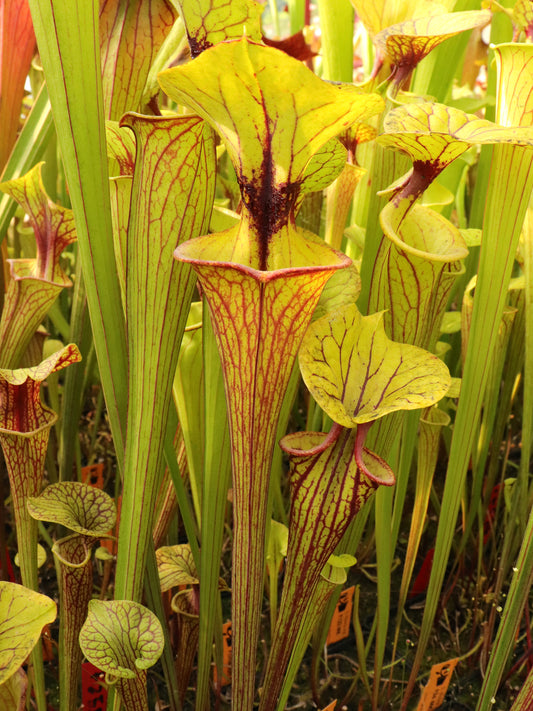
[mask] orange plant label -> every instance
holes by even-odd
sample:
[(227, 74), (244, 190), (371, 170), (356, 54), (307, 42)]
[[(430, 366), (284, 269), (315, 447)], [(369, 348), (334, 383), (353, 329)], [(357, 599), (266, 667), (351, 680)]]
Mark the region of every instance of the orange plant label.
[(459, 660), (456, 658), (432, 666), (428, 683), (424, 689), (419, 703), (417, 707), (417, 711), (433, 711), (439, 708), (443, 702), (450, 682), (453, 671)]
[[(231, 670), (232, 648), (232, 630), (231, 621), (227, 621), (223, 626), (222, 630), (223, 634), (223, 649), (222, 672), (220, 682), (220, 686), (227, 686), (231, 684)], [(218, 679), (216, 666), (214, 669), (214, 682), (216, 686)]]
[(334, 711), (337, 703), (337, 702), (336, 698), (335, 700), (328, 704), (322, 711)]
[(355, 585), (342, 591), (336, 606), (329, 629), (326, 641), (327, 646), (333, 644), (348, 637), (350, 632), (350, 623), (352, 618), (353, 600)]
[(101, 462), (96, 464), (86, 466), (81, 468), (81, 478), (83, 483), (101, 489), (104, 487), (104, 480), (103, 476), (104, 472), (104, 463)]

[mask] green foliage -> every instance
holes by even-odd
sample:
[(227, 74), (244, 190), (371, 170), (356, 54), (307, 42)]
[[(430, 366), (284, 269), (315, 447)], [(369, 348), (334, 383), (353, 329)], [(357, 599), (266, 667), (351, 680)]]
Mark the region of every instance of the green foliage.
[[(3, 73), (12, 65), (17, 11), (22, 41), (12, 89), (2, 93), (1, 115), (7, 128), (0, 147), (3, 176), (0, 210), (0, 440), (8, 476), (24, 593), (46, 587), (37, 577), (37, 526), (55, 554), (59, 578), (60, 711), (77, 709), (81, 653), (107, 673), (110, 710), (119, 702), (133, 710), (155, 707), (146, 671), (161, 659), (157, 695), (175, 711), (194, 706), (200, 711), (226, 706), (222, 622), (232, 615), (231, 703), (234, 711), (283, 711), (301, 663), (309, 664), (311, 682), (297, 703), (324, 706), (335, 698), (376, 711), (386, 703), (406, 711), (426, 656), (480, 660), (485, 675), (476, 679), (479, 711), (515, 700), (503, 681), (533, 576), (530, 458), (533, 424), (531, 214), (533, 124), (531, 8), (519, 0), (512, 10), (493, 3), (380, 0), (288, 3), (288, 12), (268, 3), (273, 26), (297, 33), (282, 42), (264, 38), (264, 6), (254, 0), (157, 0), (87, 2), (83, 0), (27, 0), (7, 0), (0, 11), (13, 36), (1, 45)], [(338, 682), (322, 653), (335, 603), (345, 581), (356, 584), (355, 635), (345, 651), (353, 666), (348, 682)], [(21, 664), (41, 630), (15, 619), (24, 654), (0, 647), (0, 667), (7, 670), (0, 703), (30, 704)], [(423, 615), (410, 608), (411, 626), (404, 619), (417, 558), (435, 548)], [(461, 619), (437, 649), (431, 633), (439, 604), (447, 621), (452, 605), (465, 604), (476, 613)], [(517, 424), (523, 455), (517, 474), (499, 455), (506, 428)], [(32, 653), (33, 686), (38, 711), (45, 711), (49, 691), (39, 644)], [(81, 466), (105, 459), (105, 493), (81, 482)], [(448, 47), (479, 51), (489, 85), (467, 75), (472, 62)], [(302, 26), (312, 9), (321, 28), (321, 53), (312, 51)], [(495, 47), (496, 66), (489, 61), (480, 30), (511, 36), (516, 41)], [(91, 546), (102, 535), (112, 553), (96, 562), (100, 588), (94, 588)], [(44, 339), (64, 341), (69, 333), (76, 342), (43, 359)], [(44, 74), (29, 69), (34, 30)], [(33, 84), (29, 116), (20, 101), (28, 72)], [(64, 377), (53, 374), (81, 357), (85, 360)], [(439, 86), (439, 101), (415, 93)], [(505, 594), (508, 598), (496, 633), (496, 613)], [(515, 704), (528, 704), (530, 679)], [(177, 634), (169, 635), (169, 609), (176, 617)], [(461, 103), (480, 108), (474, 115), (456, 108)], [(473, 579), (446, 575), (472, 569)], [(47, 378), (47, 405), (41, 399), (41, 383)], [(12, 129), (23, 122), (16, 144)], [(362, 605), (366, 588), (373, 604)]]

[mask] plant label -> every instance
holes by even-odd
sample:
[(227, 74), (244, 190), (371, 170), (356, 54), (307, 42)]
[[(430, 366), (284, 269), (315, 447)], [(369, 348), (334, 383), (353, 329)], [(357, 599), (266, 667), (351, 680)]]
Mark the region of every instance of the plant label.
[(350, 623), (352, 618), (353, 600), (355, 585), (342, 591), (336, 606), (329, 629), (326, 641), (327, 646), (333, 644), (348, 637), (350, 632)]
[(99, 462), (99, 463), (82, 467), (81, 470), (81, 478), (83, 483), (97, 488), (103, 490), (104, 484), (104, 480), (103, 476), (104, 472), (104, 462)]
[(443, 702), (450, 682), (453, 671), (459, 660), (456, 658), (432, 666), (428, 683), (424, 689), (416, 711), (433, 711), (439, 708)]
[[(231, 621), (227, 621), (223, 626), (223, 657), (222, 672), (220, 680), (220, 686), (227, 686), (231, 684), (231, 671), (232, 649), (232, 632)], [(214, 682), (216, 686), (218, 682), (217, 670), (215, 666), (214, 671)]]

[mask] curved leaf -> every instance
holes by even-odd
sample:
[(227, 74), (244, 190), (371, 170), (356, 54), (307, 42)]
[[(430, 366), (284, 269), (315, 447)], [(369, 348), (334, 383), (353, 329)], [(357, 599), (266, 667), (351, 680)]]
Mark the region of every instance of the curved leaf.
[(177, 593), (171, 600), (171, 609), (176, 613), (177, 633), (177, 648), (175, 652), (175, 660), (176, 668), (179, 669), (178, 682), (181, 699), (183, 703), (193, 668), (198, 648), (200, 622), (199, 621), (199, 604), (198, 591), (192, 588), (188, 588)]
[(262, 250), (256, 249), (253, 240), (254, 227), (249, 223), (247, 214), (243, 214), (239, 223), (227, 230), (190, 240), (178, 246), (175, 252), (175, 258), (195, 264), (207, 263), (216, 265), (224, 269), (231, 267), (251, 275), (260, 282), (266, 282), (274, 278), (287, 277), (301, 269), (332, 270), (347, 266), (352, 262), (349, 258), (326, 245), (313, 234), (296, 226), (290, 222), (279, 229), (274, 239), (270, 239), (265, 259)]
[[(28, 434), (48, 423), (51, 410), (42, 405), (40, 398), (40, 388), (43, 381), (51, 374), (81, 360), (81, 356), (76, 345), (71, 344), (51, 355), (37, 366), (13, 370), (0, 368), (0, 432), (15, 432), (21, 434)], [(16, 389), (23, 386), (24, 394)]]
[[(349, 264), (348, 258), (299, 235), (304, 251), (295, 254), (283, 252), (279, 261), (287, 267), (272, 271), (264, 271), (217, 260), (232, 255), (232, 235), (231, 231), (189, 241), (175, 250), (178, 256), (191, 262), (197, 272), (208, 303), (224, 372), (232, 439), (233, 463), (234, 518), (235, 524), (232, 585), (234, 677), (232, 682), (235, 692), (249, 700), (253, 697), (253, 679), (246, 671), (255, 656), (263, 586), (265, 535), (268, 489), (273, 449), (275, 445), (278, 419), (297, 350), (322, 288), (333, 271)], [(290, 259), (298, 263), (293, 267)]]
[(528, 127), (512, 127), (502, 126), (452, 107), (437, 103), (410, 103), (393, 108), (386, 116), (383, 123), (383, 133), (377, 137), (377, 141), (383, 145), (395, 148), (406, 152), (412, 160), (427, 163), (438, 162), (438, 173), (471, 146), (475, 144), (510, 143), (520, 145), (533, 145), (533, 130)]
[[(284, 437), (280, 443), (284, 451), (289, 453), (290, 465), (289, 479), (291, 492), (291, 505), (287, 559), (281, 604), (265, 676), (260, 711), (274, 711), (281, 688), (284, 673), (306, 612), (327, 563), (354, 517), (380, 484), (391, 486), (395, 480), (390, 468), (381, 460), (381, 476), (371, 479), (360, 469), (355, 456), (358, 434), (355, 430), (335, 427), (333, 437), (317, 433), (301, 432)], [(365, 454), (377, 460), (378, 456), (366, 450)]]
[(355, 8), (360, 19), (371, 34), (376, 35), (379, 31), (408, 19), (423, 17), (446, 12), (446, 6), (434, 0), (350, 0)]
[(528, 39), (531, 40), (533, 29), (533, 8), (528, 0), (517, 0), (514, 5), (512, 13), (513, 24), (517, 25), (520, 30), (524, 31)]
[(355, 557), (348, 554), (342, 554), (338, 556), (333, 554), (331, 554), (320, 574), (324, 580), (333, 585), (343, 585), (347, 579), (347, 574), (346, 569), (355, 565), (357, 561)]
[(126, 316), (128, 337), (129, 391), (127, 433), (124, 462), (125, 472), (117, 560), (116, 589), (118, 598), (141, 599), (146, 551), (153, 532), (153, 518), (162, 469), (164, 437), (173, 379), (179, 352), (177, 345), (181, 342), (196, 278), (189, 264), (175, 262), (172, 257), (177, 244), (207, 231), (213, 201), (215, 170), (214, 137), (210, 128), (198, 116), (175, 116), (163, 117), (126, 114), (120, 122), (134, 131), (137, 145), (128, 230), (126, 289)]
[(24, 176), (0, 184), (0, 190), (18, 202), (27, 215), (35, 236), (37, 249), (35, 259), (22, 259), (10, 260), (11, 274), (0, 322), (0, 364), (6, 367), (17, 367), (31, 339), (52, 304), (63, 287), (71, 286), (71, 282), (61, 267), (60, 256), (65, 247), (76, 239), (75, 226), (73, 212), (52, 202), (45, 191), (41, 176), (42, 163), (38, 163)]
[(305, 169), (301, 185), (301, 194), (322, 190), (335, 180), (343, 170), (346, 163), (346, 150), (338, 139), (331, 139), (314, 154), (309, 161)]
[(26, 507), (27, 497), (38, 495), (41, 489), (49, 431), (58, 416), (41, 402), (40, 394), (41, 382), (52, 373), (80, 359), (79, 349), (72, 344), (53, 354), (38, 366), (15, 370), (0, 369), (0, 441), (8, 471), (15, 515), (23, 584), (37, 590), (37, 563), (35, 551), (37, 543), (37, 523), (32, 520)]
[(45, 191), (41, 176), (41, 171), (43, 163), (39, 163), (24, 176), (0, 184), (0, 190), (9, 195), (18, 202), (28, 216), (31, 226), (34, 231), (37, 247), (37, 255), (31, 275), (40, 279), (59, 282), (63, 285), (70, 283), (60, 266), (59, 257), (64, 248), (76, 239), (75, 225), (73, 211), (52, 202)]
[(104, 0), (100, 3), (99, 20), (101, 61), (102, 67), (102, 82), (106, 116), (117, 121), (127, 111), (136, 111), (140, 109), (139, 105), (152, 63), (177, 17), (176, 9), (169, 0), (152, 0), (148, 3), (125, 2), (117, 3), (112, 0)]
[(17, 671), (40, 638), (42, 628), (55, 620), (57, 612), (56, 604), (53, 600), (46, 596), (14, 583), (0, 581), (0, 683), (4, 682)]
[[(331, 139), (355, 122), (379, 113), (384, 107), (380, 96), (362, 93), (353, 87), (337, 87), (320, 80), (303, 64), (280, 51), (243, 39), (214, 46), (188, 65), (167, 70), (158, 75), (164, 91), (175, 100), (189, 106), (214, 126), (221, 135), (237, 173), (245, 208), (253, 214), (252, 223), (259, 232), (266, 230), (260, 225), (266, 221), (271, 232), (276, 230), (276, 223), (283, 224), (297, 194), (296, 184), (301, 181), (310, 158)], [(210, 70), (217, 66), (217, 76)], [(275, 218), (271, 211), (275, 205)]]
[(309, 327), (300, 351), (300, 365), (305, 383), (318, 403), (335, 422), (350, 428), (362, 423), (371, 422), (393, 411), (417, 409), (433, 404), (445, 395), (450, 383), (450, 376), (446, 367), (437, 357), (417, 347), (393, 342), (386, 336), (383, 324), (383, 312), (363, 317), (353, 304), (331, 316), (322, 318)]
[[(74, 533), (55, 542), (52, 548), (52, 552), (63, 568), (63, 572), (65, 567), (69, 569), (68, 574), (79, 574), (81, 580), (81, 574), (77, 572), (85, 567), (90, 562), (91, 556), (90, 540), (84, 535)], [(91, 573), (91, 584), (89, 590), (89, 600), (92, 593), (92, 571)], [(81, 601), (77, 600), (82, 608)], [(83, 622), (85, 618), (85, 612), (82, 621)], [(89, 604), (87, 599), (86, 604)]]
[[(42, 545), (37, 544), (37, 567), (40, 568), (43, 566), (47, 559), (47, 555), (46, 551)], [(20, 557), (19, 553), (15, 553), (14, 562), (16, 566), (20, 567)]]
[(348, 215), (352, 205), (354, 192), (359, 182), (365, 174), (366, 170), (357, 165), (346, 163), (343, 170), (327, 192), (327, 219), (325, 237), (326, 242), (336, 249), (340, 249), (346, 225)]
[(272, 570), (276, 577), (276, 579), (282, 563), (287, 554), (288, 535), (289, 531), (286, 525), (275, 520), (271, 520), (268, 541), (266, 557), (267, 569)]
[(93, 567), (91, 561), (91, 540), (86, 536), (75, 533), (55, 542), (52, 548), (56, 564), (59, 570), (59, 589), (61, 613), (59, 623), (59, 659), (61, 680), (60, 691), (60, 706), (67, 709), (74, 708), (77, 704), (79, 673), (82, 662), (82, 653), (79, 643), (79, 633), (86, 618), (89, 604), (93, 591)]
[(489, 23), (491, 19), (491, 13), (487, 11), (460, 12), (448, 13), (410, 19), (388, 27), (377, 34), (375, 39), (376, 44), (393, 65), (401, 68), (402, 79), (404, 78), (406, 69), (410, 72), (430, 52), (445, 40), (461, 32)]
[(80, 645), (87, 659), (103, 671), (114, 676), (127, 679), (136, 677), (140, 671), (148, 669), (158, 660), (163, 650), (164, 642), (163, 630), (155, 614), (138, 603), (126, 600), (100, 601), (92, 599), (89, 604), (89, 613), (80, 633)]
[(312, 317), (312, 322), (345, 306), (356, 302), (361, 289), (361, 281), (359, 273), (356, 267), (353, 265), (343, 269), (336, 271), (326, 284), (323, 289), (319, 300)]
[(252, 0), (196, 0), (189, 2), (177, 0), (178, 7), (185, 24), (192, 57), (196, 57), (206, 49), (221, 42), (238, 39), (245, 35), (255, 41), (261, 41), (261, 14), (264, 8), (261, 4)]
[(125, 127), (120, 126), (118, 122), (110, 120), (106, 122), (106, 139), (109, 162), (109, 177), (126, 176), (133, 176), (135, 162), (136, 150), (135, 140), (132, 132)]
[(356, 123), (339, 135), (338, 140), (355, 156), (357, 147), (359, 144), (368, 142), (374, 140), (377, 135), (377, 129), (374, 127), (366, 123)]
[(384, 321), (387, 334), (395, 340), (432, 350), (439, 335), (440, 324), (453, 283), (462, 270), (461, 260), (467, 257), (468, 251), (461, 234), (451, 222), (431, 209), (415, 204), (397, 227), (398, 216), (394, 203), (390, 201), (380, 213), (380, 220), (385, 236), (378, 250), (373, 270), (370, 304), (370, 311), (386, 310)]
[(178, 585), (194, 585), (199, 583), (197, 568), (196, 568), (189, 544), (179, 544), (181, 545), (167, 546), (157, 549), (156, 556), (161, 588), (162, 593)]
[(61, 482), (47, 487), (39, 497), (29, 499), (27, 506), (32, 517), (38, 520), (53, 522), (71, 529), (79, 534), (97, 537), (104, 535), (113, 528), (116, 520), (116, 511), (113, 499), (103, 491), (91, 486), (77, 482)]
[(117, 276), (119, 280), (123, 307), (125, 310), (126, 300), (126, 292), (127, 270), (126, 266), (127, 258), (127, 245), (128, 227), (133, 183), (132, 176), (121, 176), (110, 179), (109, 183), (110, 189), (110, 199), (112, 220), (113, 240), (115, 255)]
[(26, 695), (28, 683), (27, 675), (21, 666), (15, 674), (11, 675), (7, 680), (0, 684), (0, 707), (12, 711), (24, 711), (26, 708)]
[[(364, 95), (356, 89), (325, 84), (295, 60), (274, 49), (244, 39), (213, 46), (188, 65), (161, 73), (160, 84), (176, 101), (188, 104), (220, 132), (236, 171), (244, 204), (239, 225), (224, 232), (194, 240), (177, 248), (176, 257), (194, 264), (209, 304), (223, 364), (230, 411), (234, 458), (235, 534), (232, 596), (234, 640), (234, 692), (245, 709), (253, 702), (253, 680), (245, 669), (254, 664), (263, 581), (264, 533), (268, 479), (281, 399), (299, 342), (321, 290), (333, 270), (347, 265), (348, 259), (306, 238), (305, 232), (294, 227), (293, 218), (305, 171), (313, 155), (349, 124), (382, 110), (381, 97)], [(214, 64), (219, 68), (217, 78), (208, 70)]]

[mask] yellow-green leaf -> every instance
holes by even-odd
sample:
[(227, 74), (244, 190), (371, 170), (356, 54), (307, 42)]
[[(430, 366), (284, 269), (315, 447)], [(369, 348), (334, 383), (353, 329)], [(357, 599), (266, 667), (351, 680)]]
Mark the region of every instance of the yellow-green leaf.
[(21, 666), (16, 672), (0, 685), (0, 708), (7, 709), (10, 711), (23, 711), (26, 707), (26, 694), (28, 682), (26, 673)]
[[(47, 407), (43, 406), (40, 399), (40, 388), (42, 383), (50, 374), (81, 360), (79, 350), (73, 343), (56, 352), (37, 366), (13, 370), (5, 369), (0, 369), (0, 431), (11, 432), (28, 433), (42, 427), (49, 421), (51, 410)], [(23, 386), (24, 394), (16, 389)]]
[(365, 169), (357, 165), (350, 163), (346, 163), (343, 170), (327, 192), (327, 218), (325, 235), (324, 237), (326, 242), (336, 249), (340, 249), (346, 225), (348, 215), (352, 205), (354, 192), (359, 182), (366, 173)]
[(192, 302), (184, 334), (182, 340), (172, 388), (173, 396), (184, 440), (192, 499), (199, 525), (201, 521), (202, 495), (202, 475), (204, 464), (205, 419), (204, 376), (202, 352), (203, 346), (203, 302)]
[(115, 253), (116, 269), (120, 285), (122, 301), (124, 309), (126, 308), (126, 284), (127, 270), (126, 266), (127, 258), (127, 243), (129, 216), (133, 181), (131, 176), (123, 175), (110, 179), (109, 184), (113, 234), (113, 241)]
[(41, 176), (42, 163), (39, 163), (24, 176), (0, 184), (0, 190), (9, 195), (19, 203), (28, 216), (30, 224), (34, 231), (37, 247), (37, 256), (32, 266), (31, 275), (40, 279), (58, 282), (62, 285), (69, 285), (70, 283), (60, 266), (59, 259), (61, 253), (65, 247), (76, 239), (74, 216), (72, 210), (63, 207), (52, 202), (45, 191)]
[(357, 561), (355, 557), (347, 554), (342, 554), (338, 556), (334, 554), (330, 556), (321, 573), (321, 577), (332, 584), (337, 585), (341, 585), (345, 583), (347, 579), (347, 574), (346, 569), (355, 565)]
[[(241, 221), (238, 229), (193, 240), (178, 247), (176, 256), (191, 262), (198, 274), (209, 307), (224, 372), (232, 441), (234, 494), (235, 526), (234, 550), (248, 550), (244, 558), (234, 561), (232, 582), (234, 675), (232, 682), (237, 693), (251, 699), (253, 695), (253, 681), (246, 673), (246, 665), (254, 664), (261, 600), (263, 591), (264, 545), (269, 478), (280, 410), (298, 346), (322, 289), (332, 272), (349, 264), (348, 258), (300, 235), (297, 242), (291, 240), (289, 226), (280, 231), (287, 240), (280, 241), (279, 253), (273, 254), (281, 267), (274, 271), (251, 268), (246, 253), (238, 254), (240, 263), (232, 263), (238, 248), (234, 239), (239, 227), (246, 228)], [(243, 608), (238, 602), (246, 596), (247, 604)], [(291, 244), (296, 247), (296, 253), (291, 252)]]
[[(37, 546), (37, 568), (41, 568), (47, 560), (47, 554), (45, 549), (39, 543)], [(17, 567), (20, 567), (20, 558), (19, 553), (15, 553), (14, 562)]]
[(160, 548), (156, 551), (156, 557), (162, 593), (178, 585), (193, 585), (198, 584), (199, 580), (197, 571), (189, 544), (179, 544), (181, 545), (167, 546)]
[[(246, 207), (262, 206), (258, 219), (265, 219), (265, 207), (261, 201), (261, 191), (270, 188), (279, 208), (286, 209), (282, 202), (302, 179), (309, 160), (325, 143), (352, 124), (379, 113), (384, 107), (380, 96), (362, 93), (354, 87), (337, 87), (322, 81), (303, 64), (276, 49), (252, 42), (246, 37), (241, 40), (220, 44), (204, 52), (192, 63), (161, 72), (158, 79), (164, 91), (174, 100), (189, 106), (214, 126), (221, 134), (237, 173)], [(217, 67), (216, 75), (211, 69)]]
[(37, 589), (37, 569), (35, 551), (37, 543), (37, 524), (30, 516), (26, 506), (28, 496), (37, 496), (41, 490), (49, 432), (57, 417), (56, 413), (41, 401), (40, 392), (43, 380), (51, 374), (81, 359), (77, 346), (71, 344), (48, 357), (38, 366), (15, 370), (0, 369), (0, 441), (8, 471), (16, 523), (22, 582), (31, 589)]
[(127, 237), (126, 314), (128, 337), (129, 381), (128, 425), (124, 459), (125, 479), (117, 556), (117, 584), (118, 597), (139, 599), (142, 593), (144, 560), (148, 541), (153, 536), (151, 519), (155, 514), (155, 504), (162, 468), (164, 437), (174, 375), (182, 336), (195, 283), (195, 276), (188, 265), (172, 260), (176, 244), (206, 232), (213, 200), (215, 167), (213, 131), (197, 116), (147, 116), (127, 113), (120, 122), (134, 131), (137, 145)]
[(437, 163), (438, 173), (471, 146), (477, 144), (508, 143), (519, 145), (533, 145), (533, 130), (528, 127), (506, 127), (439, 103), (412, 103), (396, 107), (386, 115), (383, 124), (383, 132), (376, 140), (383, 145), (399, 149), (407, 153), (413, 161), (420, 161), (426, 163)]
[(210, 47), (224, 41), (239, 39), (244, 35), (255, 41), (261, 41), (261, 15), (263, 8), (261, 4), (252, 0), (196, 0), (192, 2), (185, 0), (177, 0), (177, 5), (185, 23), (191, 54), (193, 59)]
[[(384, 462), (380, 477), (368, 478), (356, 461), (357, 431), (335, 426), (327, 437), (321, 433), (300, 432), (283, 437), (281, 447), (289, 454), (290, 466), (289, 476), (291, 500), (288, 549), (282, 599), (263, 686), (265, 695), (276, 699), (279, 693), (285, 669), (298, 636), (307, 607), (311, 600), (325, 565), (355, 516), (380, 484), (392, 486), (395, 477)], [(260, 708), (269, 711), (276, 706), (263, 702)], [(372, 454), (365, 449), (366, 456)]]
[(106, 492), (79, 482), (61, 482), (48, 486), (39, 497), (30, 497), (27, 504), (29, 512), (34, 519), (57, 523), (83, 535), (98, 537), (106, 534), (113, 528), (116, 518), (116, 511), (113, 499)]
[(322, 190), (335, 180), (344, 168), (346, 161), (346, 150), (340, 142), (336, 139), (332, 139), (312, 156), (305, 169), (301, 186), (301, 193), (313, 192)]
[(62, 349), (54, 353), (38, 365), (14, 370), (0, 369), (0, 382), (4, 380), (11, 385), (17, 386), (23, 384), (29, 380), (40, 384), (51, 374), (66, 367), (70, 364), (81, 360), (79, 350), (75, 344), (70, 344)]
[(154, 0), (138, 3), (134, 2), (118, 3), (111, 0), (104, 0), (100, 4), (99, 24), (103, 90), (106, 117), (117, 121), (127, 111), (136, 111), (141, 108), (139, 104), (152, 63), (177, 17), (177, 12), (170, 0)]
[(361, 281), (359, 273), (356, 267), (352, 265), (344, 269), (339, 270), (335, 272), (325, 285), (312, 317), (313, 321), (318, 319), (341, 308), (345, 305), (351, 304), (356, 302), (360, 292), (361, 286)]
[(450, 383), (450, 376), (447, 368), (437, 357), (417, 347), (393, 342), (386, 336), (383, 324), (383, 312), (363, 317), (353, 304), (334, 314), (318, 320), (309, 327), (300, 351), (300, 364), (304, 381), (318, 403), (334, 421), (346, 427), (372, 421), (394, 411), (417, 409), (434, 404), (445, 395)]
[(426, 207), (415, 205), (405, 217), (400, 226), (396, 227), (399, 212), (392, 202), (387, 204), (380, 214), (380, 220), (385, 235), (377, 254), (373, 271), (370, 311), (386, 310), (384, 320), (386, 331), (393, 339), (433, 350), (434, 343), (438, 337), (441, 315), (445, 310), (449, 291), (463, 268), (461, 262), (469, 253), (460, 233), (452, 223), (441, 215)]
[(375, 35), (381, 30), (406, 20), (443, 13), (448, 9), (444, 4), (431, 0), (350, 0), (357, 11), (358, 16), (370, 33)]
[(92, 599), (89, 604), (89, 612), (79, 636), (80, 645), (87, 659), (107, 673), (122, 678), (134, 678), (142, 671), (152, 666), (159, 658), (163, 650), (164, 642), (163, 630), (155, 614), (138, 603), (127, 600), (101, 601)]
[(394, 66), (400, 68), (402, 77), (405, 77), (406, 69), (411, 70), (430, 52), (445, 40), (459, 33), (490, 22), (491, 13), (487, 11), (471, 12), (463, 12), (448, 13), (410, 19), (388, 27), (377, 34), (375, 38), (375, 43)]
[(356, 151), (358, 145), (375, 139), (377, 132), (376, 128), (366, 123), (356, 123), (350, 127), (338, 137), (342, 144), (355, 155)]
[(109, 177), (124, 176), (132, 176), (134, 171), (136, 148), (134, 136), (130, 130), (125, 127), (120, 126), (118, 122), (110, 120), (106, 122), (106, 135), (107, 149), (109, 161)]
[(519, 30), (524, 31), (529, 40), (531, 40), (531, 34), (533, 26), (533, 8), (530, 0), (517, 0), (512, 11), (513, 24), (517, 26)]
[[(63, 574), (62, 583), (62, 590), (68, 589), (67, 596), (64, 601), (67, 605), (66, 600), (76, 600), (76, 606), (83, 609), (83, 617), (79, 624), (79, 629), (84, 621), (89, 600), (92, 596), (92, 568), (86, 569), (91, 559), (91, 545), (94, 541), (81, 534), (74, 533), (55, 542), (52, 549), (55, 558), (62, 568)], [(79, 618), (79, 609), (74, 612), (70, 610), (68, 614)], [(86, 599), (82, 601), (82, 594)]]
[(266, 557), (267, 567), (277, 575), (281, 564), (287, 554), (288, 535), (289, 533), (287, 526), (277, 521), (271, 520)]
[(39, 639), (43, 627), (55, 620), (57, 611), (55, 602), (46, 596), (14, 583), (0, 581), (0, 683), (4, 682), (17, 671)]
[(461, 312), (457, 311), (450, 311), (445, 313), (442, 320), (440, 329), (441, 333), (449, 334), (459, 332), (461, 329)]

